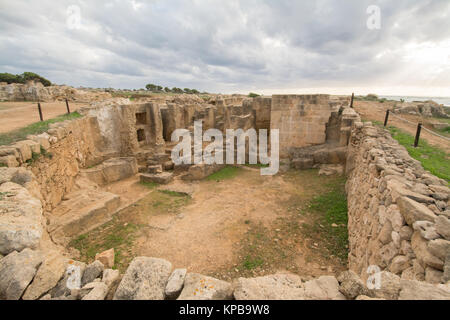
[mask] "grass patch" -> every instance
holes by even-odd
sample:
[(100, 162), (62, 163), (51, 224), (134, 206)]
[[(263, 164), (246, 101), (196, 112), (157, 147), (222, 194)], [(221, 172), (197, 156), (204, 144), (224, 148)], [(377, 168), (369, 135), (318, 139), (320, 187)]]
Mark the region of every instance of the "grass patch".
[(150, 189), (153, 189), (159, 186), (159, 184), (154, 182), (140, 182), (140, 184)]
[(14, 130), (7, 133), (0, 133), (0, 145), (5, 145), (13, 143), (21, 140), (25, 140), (28, 135), (33, 135), (40, 134), (47, 131), (49, 129), (49, 125), (53, 123), (63, 122), (63, 121), (76, 119), (82, 117), (78, 112), (72, 112), (74, 113), (64, 115), (51, 119), (41, 122), (37, 122), (23, 128)]
[(118, 268), (123, 273), (133, 257), (129, 254), (134, 241), (136, 232), (139, 228), (138, 225), (131, 223), (123, 223), (115, 216), (112, 221), (86, 234), (81, 235), (77, 238), (71, 241), (69, 245), (79, 250), (81, 255), (81, 260), (88, 262), (92, 262), (95, 258), (95, 255), (109, 249), (114, 248), (115, 250), (115, 264), (114, 268)]
[(415, 137), (393, 126), (389, 126), (389, 130), (393, 138), (406, 148), (411, 157), (421, 162), (422, 166), (436, 176), (449, 182), (450, 182), (450, 167), (449, 154), (439, 148), (429, 145), (425, 140), (421, 139), (417, 148), (413, 147)]
[(168, 190), (157, 190), (161, 193), (174, 197), (188, 197), (188, 195), (184, 193)]
[(264, 264), (264, 260), (263, 259), (259, 257), (255, 257), (247, 256), (244, 261), (243, 263), (243, 267), (247, 270), (252, 270), (262, 266)]
[(314, 197), (309, 204), (307, 211), (315, 215), (314, 221), (310, 223), (304, 223), (302, 226), (305, 231), (314, 241), (327, 249), (329, 253), (337, 257), (344, 263), (346, 263), (348, 254), (348, 235), (347, 224), (348, 220), (347, 211), (347, 201), (345, 191), (345, 178), (340, 178), (327, 184), (328, 191), (318, 196)]
[(205, 179), (208, 181), (218, 181), (222, 180), (231, 179), (235, 177), (242, 169), (237, 167), (229, 166), (227, 166), (219, 171), (212, 174)]

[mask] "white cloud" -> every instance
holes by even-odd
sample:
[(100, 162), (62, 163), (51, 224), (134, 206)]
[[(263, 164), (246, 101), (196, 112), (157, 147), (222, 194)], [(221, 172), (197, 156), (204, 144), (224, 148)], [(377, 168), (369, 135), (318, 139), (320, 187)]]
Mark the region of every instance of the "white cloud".
[[(450, 97), (449, 47), (450, 39), (450, 2), (446, 0), (391, 1), (387, 0), (374, 1), (381, 8), (382, 29), (373, 31), (366, 29), (366, 9), (374, 0), (321, 1), (260, 0), (196, 1), (166, 0), (141, 1), (135, 0), (83, 1), (79, 0), (30, 2), (0, 0), (0, 72), (15, 72), (32, 71), (40, 73), (57, 83), (101, 87), (141, 88), (150, 82), (166, 86), (191, 87), (214, 92), (236, 92), (286, 90), (290, 92), (348, 90), (355, 88), (369, 92), (398, 90), (398, 94), (415, 89), (423, 93), (438, 91)], [(67, 29), (67, 8), (71, 5), (79, 6), (81, 16), (81, 29)]]

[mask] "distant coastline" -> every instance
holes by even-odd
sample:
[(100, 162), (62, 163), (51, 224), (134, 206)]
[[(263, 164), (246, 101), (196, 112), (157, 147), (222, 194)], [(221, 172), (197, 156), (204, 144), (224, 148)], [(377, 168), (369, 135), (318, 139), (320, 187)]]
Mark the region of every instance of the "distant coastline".
[(450, 107), (450, 97), (425, 97), (405, 96), (379, 96), (379, 98), (384, 98), (389, 100), (393, 100), (400, 101), (400, 99), (402, 99), (406, 102), (421, 101), (426, 101), (431, 100), (439, 104), (442, 104), (447, 107)]

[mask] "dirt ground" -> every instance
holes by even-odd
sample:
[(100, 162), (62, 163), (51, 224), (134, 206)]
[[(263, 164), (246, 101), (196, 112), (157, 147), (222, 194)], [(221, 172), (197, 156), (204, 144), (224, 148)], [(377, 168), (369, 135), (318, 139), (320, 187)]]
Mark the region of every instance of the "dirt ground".
[[(379, 121), (384, 123), (386, 110), (392, 109), (394, 102), (386, 102), (382, 103), (370, 101), (355, 101), (355, 110), (360, 114), (362, 119), (366, 121)], [(425, 140), (432, 145), (440, 148), (450, 153), (450, 143), (448, 140), (441, 138), (423, 130), (421, 131), (421, 139)], [(392, 125), (405, 131), (412, 135), (416, 135), (417, 126), (408, 123), (391, 116), (389, 119), (388, 125)], [(400, 114), (399, 116), (412, 122), (417, 123), (421, 122), (426, 124), (427, 120), (420, 116)]]
[[(305, 223), (314, 223), (314, 217), (304, 214), (310, 199), (326, 190), (327, 183), (337, 178), (318, 176), (317, 170), (307, 171), (292, 171), (274, 176), (261, 176), (257, 168), (241, 168), (238, 175), (234, 178), (221, 181), (200, 181), (188, 185), (175, 181), (172, 185), (156, 187), (141, 200), (124, 209), (114, 217), (114, 221), (75, 240), (72, 245), (81, 250), (83, 260), (90, 262), (97, 252), (115, 246), (118, 267), (123, 272), (134, 256), (146, 256), (164, 258), (171, 262), (175, 268), (186, 268), (191, 271), (229, 280), (242, 276), (257, 276), (283, 272), (290, 272), (308, 278), (326, 274), (335, 274), (345, 269), (347, 263), (330, 253), (317, 239), (317, 234), (309, 234), (300, 227)], [(180, 190), (180, 184), (190, 197), (172, 190)], [(110, 191), (119, 191), (117, 184)]]
[[(37, 104), (36, 102), (0, 102), (0, 133), (3, 133), (18, 129), (39, 121), (39, 116)], [(44, 121), (66, 113), (67, 111), (65, 101), (58, 102), (42, 102), (41, 104)], [(70, 110), (75, 111), (81, 107), (86, 105), (86, 103), (81, 103), (69, 102)]]

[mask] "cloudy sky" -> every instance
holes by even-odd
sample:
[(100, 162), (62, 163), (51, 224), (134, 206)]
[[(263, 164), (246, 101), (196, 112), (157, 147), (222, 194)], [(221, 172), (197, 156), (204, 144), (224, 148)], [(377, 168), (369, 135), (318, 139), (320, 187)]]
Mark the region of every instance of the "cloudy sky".
[[(257, 0), (168, 0), (50, 1), (0, 0), (0, 72), (21, 73), (28, 70), (38, 73), (59, 84), (95, 87), (142, 88), (148, 83), (226, 93), (306, 93), (315, 92), (347, 94), (354, 91), (358, 94), (377, 93), (381, 94), (450, 96), (450, 0), (444, 0)], [(376, 11), (373, 4), (380, 9), (380, 28), (376, 28)]]

